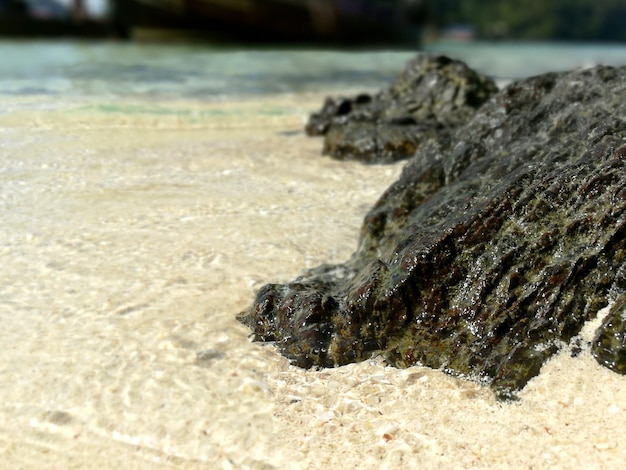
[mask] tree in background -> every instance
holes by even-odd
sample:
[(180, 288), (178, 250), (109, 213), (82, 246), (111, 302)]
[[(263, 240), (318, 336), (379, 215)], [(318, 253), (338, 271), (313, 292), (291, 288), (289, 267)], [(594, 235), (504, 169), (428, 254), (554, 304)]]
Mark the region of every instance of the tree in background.
[(490, 38), (505, 37), (525, 39), (545, 39), (619, 41), (626, 41), (626, 2), (621, 0), (446, 0), (429, 0), (429, 10), (432, 18), (439, 27), (459, 23), (471, 24), (475, 27), (479, 37)]

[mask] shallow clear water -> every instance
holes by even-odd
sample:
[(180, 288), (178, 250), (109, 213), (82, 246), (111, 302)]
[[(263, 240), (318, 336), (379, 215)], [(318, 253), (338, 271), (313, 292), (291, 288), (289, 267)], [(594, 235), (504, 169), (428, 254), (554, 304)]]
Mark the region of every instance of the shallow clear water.
[[(362, 215), (401, 171), (401, 164), (382, 168), (334, 161), (319, 156), (321, 142), (301, 135), (305, 115), (318, 107), (325, 93), (383, 87), (412, 55), (404, 52), (222, 51), (196, 46), (140, 46), (117, 43), (0, 43), (0, 263), (0, 342), (3, 346), (0, 375), (0, 453), (7, 466), (41, 468), (316, 468), (333, 466), (371, 468), (409, 464), (435, 467), (470, 466), (478, 459), (487, 466), (566, 466), (572, 457), (580, 463), (621, 462), (626, 454), (609, 436), (621, 436), (626, 426), (613, 416), (626, 406), (618, 377), (601, 368), (593, 380), (586, 380), (595, 363), (584, 353), (564, 380), (558, 364), (528, 387), (523, 406), (503, 408), (477, 386), (422, 369), (396, 371), (374, 362), (321, 372), (295, 370), (271, 348), (252, 344), (233, 316), (251, 303), (255, 290), (266, 282), (290, 280), (304, 268), (344, 259), (354, 250)], [(430, 48), (466, 59), (471, 65), (503, 79), (596, 63), (626, 64), (626, 46), (497, 44), (437, 44)], [(511, 449), (527, 449), (525, 460), (510, 460)], [(558, 384), (560, 396), (546, 401), (543, 390), (554, 388)], [(483, 428), (474, 426), (477, 415), (484, 417)], [(591, 429), (588, 440), (578, 436)]]
[[(203, 101), (238, 97), (285, 93), (315, 92), (355, 88), (374, 89), (384, 86), (394, 77), (413, 52), (367, 51), (352, 52), (295, 50), (225, 50), (196, 45), (145, 45), (114, 43), (80, 43), (0, 42), (0, 94), (29, 95), (145, 97), (174, 98), (189, 98)], [(626, 45), (550, 43), (449, 43), (430, 44), (425, 50), (443, 53), (467, 61), (470, 66), (501, 79), (517, 78), (553, 70), (565, 70), (581, 66), (626, 64)]]

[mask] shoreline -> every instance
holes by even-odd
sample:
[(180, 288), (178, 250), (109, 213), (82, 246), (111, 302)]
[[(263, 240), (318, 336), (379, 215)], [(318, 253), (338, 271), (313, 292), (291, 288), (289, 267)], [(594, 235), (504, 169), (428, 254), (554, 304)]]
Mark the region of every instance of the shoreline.
[[(400, 172), (403, 163), (378, 168), (319, 156), (322, 142), (297, 133), (304, 114), (319, 105), (319, 96), (294, 95), (216, 104), (180, 102), (171, 114), (159, 112), (160, 103), (134, 114), (106, 107), (73, 108), (62, 113), (42, 111), (47, 103), (33, 99), (27, 108), (0, 116), (3, 201), (7, 216), (0, 246), (9, 280), (3, 286), (0, 316), (7, 326), (1, 336), (8, 349), (4, 360), (1, 418), (0, 443), (5, 467), (28, 465), (44, 468), (206, 468), (319, 468), (334, 465), (346, 468), (395, 468), (401, 466), (480, 468), (507, 467), (526, 468), (617, 467), (626, 455), (620, 436), (626, 428), (624, 388), (626, 379), (598, 365), (585, 347), (575, 359), (565, 350), (550, 360), (520, 394), (518, 402), (498, 403), (486, 387), (425, 368), (394, 369), (377, 359), (321, 371), (299, 369), (289, 365), (274, 347), (248, 341), (248, 331), (234, 316), (251, 304), (255, 291), (264, 284), (292, 279), (305, 268), (346, 259), (355, 248), (362, 216)], [(264, 105), (281, 112), (264, 114)]]

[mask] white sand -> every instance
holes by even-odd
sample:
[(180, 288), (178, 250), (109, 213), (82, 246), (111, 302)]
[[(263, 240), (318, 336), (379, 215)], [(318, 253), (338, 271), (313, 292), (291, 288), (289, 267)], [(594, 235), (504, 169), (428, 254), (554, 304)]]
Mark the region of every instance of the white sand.
[(303, 117), (319, 105), (319, 95), (224, 104), (154, 103), (72, 104), (37, 98), (5, 100), (0, 117), (0, 206), (1, 214), (0, 343), (3, 347), (0, 375), (0, 464), (1, 468), (342, 468), (621, 468), (626, 455), (622, 436), (626, 428), (626, 379), (597, 365), (587, 350), (574, 359), (566, 351), (549, 362), (513, 404), (496, 403), (489, 389), (424, 368), (392, 369), (375, 360), (331, 370), (305, 371), (290, 366), (272, 347), (248, 342), (248, 331), (233, 318), (252, 302), (255, 290), (267, 282), (289, 281), (303, 269), (325, 262), (341, 262), (353, 251), (363, 214), (400, 172), (402, 166), (372, 167), (320, 158), (321, 141), (300, 135)]

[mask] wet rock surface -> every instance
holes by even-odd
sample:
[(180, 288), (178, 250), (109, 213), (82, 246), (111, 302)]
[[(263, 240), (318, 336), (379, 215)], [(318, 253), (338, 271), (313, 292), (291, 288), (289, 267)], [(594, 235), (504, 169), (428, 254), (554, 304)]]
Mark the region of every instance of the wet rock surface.
[(598, 331), (592, 345), (592, 353), (599, 363), (620, 374), (626, 374), (626, 295), (622, 295), (612, 306), (609, 312)]
[[(282, 354), (300, 367), (333, 367), (382, 354), (390, 364), (401, 367), (419, 364), (487, 382), (501, 398), (513, 397), (538, 372), (545, 361), (575, 338), (585, 321), (594, 318), (600, 308), (621, 297), (626, 288), (626, 68), (599, 67), (565, 73), (551, 73), (512, 83), (487, 102), (468, 122), (452, 133), (448, 142), (433, 138), (423, 143), (405, 167), (399, 179), (386, 191), (364, 219), (358, 250), (345, 264), (319, 266), (286, 285), (269, 284), (260, 290), (252, 307), (239, 318), (252, 328), (256, 341), (275, 341)], [(600, 363), (624, 373), (624, 300), (619, 301), (599, 331), (592, 350)]]
[(462, 62), (445, 57), (423, 54), (410, 61), (391, 87), (381, 91), (375, 95), (361, 94), (351, 98), (328, 98), (319, 112), (312, 114), (305, 128), (308, 135), (325, 135), (323, 154), (339, 159), (355, 159), (370, 163), (389, 163), (411, 157), (422, 143), (433, 137), (447, 143), (452, 131), (469, 120), (480, 106), (497, 92), (497, 87), (491, 79), (474, 71)]

